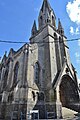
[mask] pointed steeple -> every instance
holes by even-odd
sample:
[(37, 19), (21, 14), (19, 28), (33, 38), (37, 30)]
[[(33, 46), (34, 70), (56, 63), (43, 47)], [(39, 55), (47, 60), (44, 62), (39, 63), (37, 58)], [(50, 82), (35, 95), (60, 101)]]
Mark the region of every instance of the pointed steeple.
[(57, 26), (55, 24), (56, 18), (55, 14), (48, 1), (49, 0), (43, 0), (43, 3), (41, 8), (40, 11), (38, 19), (39, 24), (39, 28), (43, 27), (46, 23), (49, 23), (55, 27)]
[(6, 50), (2, 59), (2, 63), (5, 65), (7, 57), (7, 52)]
[(61, 23), (60, 19), (58, 19), (58, 30), (59, 34), (64, 35), (64, 30)]
[(62, 25), (60, 19), (58, 17), (58, 29), (62, 29)]
[(3, 58), (4, 59), (8, 58), (7, 57), (7, 51), (5, 51)]
[(42, 11), (45, 9), (43, 8), (48, 8), (49, 11), (53, 10), (52, 9), (48, 1), (49, 0), (44, 0), (42, 5), (41, 10)]
[(31, 33), (32, 35), (32, 36), (36, 34), (37, 32), (36, 21), (34, 19), (34, 21)]

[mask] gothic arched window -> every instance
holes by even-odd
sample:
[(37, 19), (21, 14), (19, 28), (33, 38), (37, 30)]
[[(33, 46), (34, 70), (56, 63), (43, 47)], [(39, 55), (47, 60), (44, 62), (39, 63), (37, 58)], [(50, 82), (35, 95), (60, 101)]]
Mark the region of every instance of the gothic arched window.
[(55, 28), (55, 19), (53, 15), (52, 18), (52, 24)]
[(40, 71), (39, 63), (37, 62), (36, 61), (34, 68), (34, 81), (37, 83), (39, 83), (39, 79)]
[(35, 93), (36, 92), (32, 91), (33, 101), (35, 101)]
[(3, 88), (4, 90), (6, 88), (8, 75), (8, 71), (6, 69), (4, 76)]
[(59, 43), (62, 44), (63, 42), (62, 38), (60, 36), (59, 38)]
[(56, 33), (54, 33), (55, 46), (56, 57), (57, 69), (58, 73), (61, 69), (61, 63), (60, 54), (61, 56), (60, 51), (60, 47), (58, 37)]
[(57, 35), (58, 34), (54, 33), (54, 39), (57, 40)]
[(15, 65), (14, 70), (14, 85), (17, 81), (18, 75), (19, 66), (19, 62), (18, 61)]
[(36, 92), (37, 96), (37, 101), (39, 101), (40, 97), (39, 96), (39, 92)]

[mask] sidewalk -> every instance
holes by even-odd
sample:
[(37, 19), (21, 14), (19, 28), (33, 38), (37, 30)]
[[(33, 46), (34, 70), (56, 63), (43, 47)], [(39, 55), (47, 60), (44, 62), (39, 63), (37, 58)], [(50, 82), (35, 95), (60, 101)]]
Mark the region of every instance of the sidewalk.
[(62, 110), (62, 112), (63, 120), (80, 120), (80, 113), (77, 112), (73, 110), (63, 107)]

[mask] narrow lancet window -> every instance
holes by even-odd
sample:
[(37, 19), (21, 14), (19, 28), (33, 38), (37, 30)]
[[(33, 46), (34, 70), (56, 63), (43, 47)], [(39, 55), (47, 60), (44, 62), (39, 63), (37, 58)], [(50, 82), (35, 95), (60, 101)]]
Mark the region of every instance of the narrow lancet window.
[(5, 89), (7, 85), (8, 73), (7, 69), (4, 75), (4, 80), (3, 85), (3, 89)]
[(34, 68), (34, 81), (37, 83), (39, 83), (40, 69), (39, 64), (40, 63), (36, 62)]
[(18, 80), (18, 73), (19, 67), (19, 63), (18, 61), (15, 65), (14, 70), (14, 82), (13, 80), (14, 83), (12, 84), (16, 84)]

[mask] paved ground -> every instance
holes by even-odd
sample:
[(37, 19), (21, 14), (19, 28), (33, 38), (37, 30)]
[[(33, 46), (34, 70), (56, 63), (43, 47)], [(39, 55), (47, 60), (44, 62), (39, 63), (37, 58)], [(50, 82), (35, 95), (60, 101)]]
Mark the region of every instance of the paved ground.
[(66, 108), (64, 106), (62, 109), (62, 115), (64, 120), (80, 120), (80, 113), (77, 112)]

